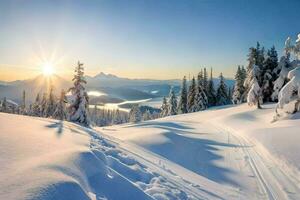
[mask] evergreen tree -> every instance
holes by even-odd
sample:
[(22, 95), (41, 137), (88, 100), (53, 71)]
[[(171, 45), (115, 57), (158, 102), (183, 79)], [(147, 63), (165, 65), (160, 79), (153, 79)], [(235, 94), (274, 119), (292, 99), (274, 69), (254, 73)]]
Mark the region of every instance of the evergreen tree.
[(20, 114), (25, 115), (27, 114), (26, 107), (26, 94), (25, 90), (23, 90), (22, 97), (22, 102), (20, 110)]
[(69, 108), (69, 113), (70, 119), (71, 121), (79, 123), (83, 125), (88, 126), (90, 122), (89, 120), (88, 107), (88, 103), (89, 99), (86, 90), (85, 92), (84, 84), (86, 84), (86, 81), (84, 77), (84, 71), (83, 64), (79, 62), (76, 68), (75, 69), (75, 74), (73, 80), (75, 85), (68, 90), (71, 92), (71, 100)]
[(278, 78), (273, 82), (273, 92), (271, 97), (273, 101), (277, 101), (278, 99), (278, 95), (280, 91), (283, 87), (288, 81), (287, 76), (289, 71), (293, 68), (291, 64), (290, 58), (290, 54), (288, 52), (283, 56), (282, 56), (279, 63), (277, 68), (274, 71), (274, 73), (278, 74)]
[(161, 117), (165, 117), (168, 116), (169, 113), (168, 108), (169, 108), (168, 103), (166, 97), (163, 97), (163, 102), (161, 108)]
[(40, 116), (40, 105), (41, 101), (40, 98), (40, 94), (38, 93), (36, 97), (35, 101), (32, 106), (32, 112), (31, 112), (33, 116)]
[(135, 123), (140, 122), (142, 119), (142, 114), (139, 107), (137, 106), (139, 105), (134, 105), (131, 109), (129, 114), (130, 118), (129, 116), (129, 121)]
[(179, 114), (186, 113), (188, 112), (187, 105), (187, 88), (186, 77), (184, 76), (181, 89), (179, 102), (178, 105), (178, 112)]
[(66, 120), (67, 119), (66, 106), (67, 101), (65, 91), (63, 90), (62, 89), (61, 94), (59, 100), (59, 101), (53, 114), (53, 117), (56, 119), (62, 120)]
[[(256, 48), (251, 47), (250, 50), (250, 52), (248, 56), (248, 61), (249, 63), (247, 67), (247, 73), (246, 78), (244, 83), (245, 91), (243, 97), (247, 99), (248, 93), (252, 85), (252, 72), (254, 64), (258, 68), (260, 72), (262, 68), (263, 70), (264, 58), (264, 48), (260, 49), (260, 45), (258, 41), (257, 44)], [(262, 85), (263, 81), (263, 76), (262, 78), (261, 74), (257, 74), (256, 78), (259, 86)]]
[[(212, 69), (211, 67), (210, 77), (207, 87), (206, 92), (207, 90), (206, 95), (207, 93), (208, 106), (212, 106), (216, 105), (216, 92), (214, 86), (213, 78), (212, 73)], [(198, 79), (198, 87), (200, 86), (199, 83), (200, 82)]]
[(207, 92), (208, 84), (208, 75), (206, 69), (207, 68), (204, 68), (203, 73), (203, 79), (202, 88), (206, 95)]
[(177, 113), (177, 98), (173, 89), (172, 87), (169, 94), (168, 103), (168, 114), (166, 115), (176, 115)]
[(40, 111), (39, 114), (40, 112), (39, 116), (41, 117), (45, 117), (44, 113), (45, 113), (47, 105), (47, 93), (43, 93), (43, 95), (40, 107)]
[(277, 53), (274, 46), (267, 52), (267, 57), (263, 64), (262, 74), (261, 75), (263, 79), (262, 86), (262, 91), (263, 101), (265, 102), (269, 102), (272, 100), (271, 98), (273, 91), (273, 86), (274, 88), (273, 82), (278, 78), (278, 74), (275, 71), (278, 65), (278, 60)]
[(249, 85), (251, 85), (250, 89), (247, 96), (247, 101), (250, 106), (255, 105), (257, 105), (257, 108), (260, 109), (261, 107), (262, 100), (261, 89), (258, 82), (258, 78), (260, 77), (260, 73), (261, 75), (260, 69), (257, 65), (253, 65), (253, 67), (251, 71), (248, 75), (247, 79), (249, 79), (246, 81), (249, 81)]
[(204, 79), (203, 70), (201, 69), (202, 70), (198, 73), (197, 80), (197, 85), (200, 85), (203, 89), (204, 87)]
[(1, 111), (3, 112), (7, 112), (7, 101), (5, 96), (1, 104)]
[(195, 78), (193, 77), (190, 85), (189, 88), (188, 94), (187, 101), (188, 112), (193, 112), (197, 111), (196, 106), (196, 98), (197, 90), (196, 85)]
[(143, 114), (143, 118), (142, 116), (143, 120), (144, 121), (151, 120), (152, 119), (151, 114), (149, 110), (146, 110)]
[(208, 99), (204, 90), (203, 90), (201, 85), (197, 85), (197, 87), (195, 99), (195, 111), (199, 111), (204, 110), (208, 107)]
[[(232, 96), (232, 103), (234, 104), (238, 104), (243, 102), (243, 95), (245, 91), (244, 85), (245, 77), (245, 70), (239, 66), (238, 67), (235, 77), (235, 83)], [(230, 96), (231, 98), (231, 95)]]
[(54, 89), (52, 84), (49, 89), (49, 93), (48, 97), (46, 101), (46, 106), (44, 112), (44, 117), (52, 117), (54, 112), (55, 112), (56, 106), (55, 97), (53, 92), (55, 91), (53, 91)]
[(123, 122), (119, 109), (116, 109), (113, 115), (113, 124), (119, 124), (123, 123)]
[(227, 93), (228, 91), (227, 86), (225, 82), (225, 80), (222, 73), (220, 75), (220, 80), (219, 85), (217, 91), (216, 102), (217, 100), (216, 104), (219, 105), (225, 105), (229, 103), (228, 101), (228, 97)]

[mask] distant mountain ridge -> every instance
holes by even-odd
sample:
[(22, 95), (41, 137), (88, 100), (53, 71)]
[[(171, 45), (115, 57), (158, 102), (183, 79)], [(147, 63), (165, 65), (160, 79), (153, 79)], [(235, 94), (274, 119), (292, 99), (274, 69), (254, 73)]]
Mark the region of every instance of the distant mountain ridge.
[[(98, 99), (100, 104), (105, 100), (106, 104), (109, 99), (113, 99), (115, 101), (148, 99), (158, 97), (167, 96), (171, 87), (174, 87), (175, 92), (178, 93), (180, 89), (181, 83), (180, 79), (167, 80), (135, 79), (123, 78), (112, 74), (108, 74), (101, 72), (94, 76), (85, 76), (87, 83), (86, 87), (87, 91), (97, 91), (105, 93), (106, 97), (98, 98), (91, 96), (91, 99), (96, 98), (92, 101), (94, 102)], [(25, 80), (19, 80), (8, 82), (4, 81), (0, 82), (0, 98), (6, 97), (19, 103), (24, 89), (26, 92), (27, 100), (31, 103), (35, 98), (38, 93), (43, 94), (51, 84), (54, 86), (55, 93), (59, 94), (62, 89), (67, 90), (72, 84), (71, 80), (67, 80), (57, 75), (49, 77), (42, 75), (38, 75), (37, 77)], [(232, 88), (234, 84), (234, 80), (226, 79), (226, 84)], [(214, 78), (215, 87), (217, 87), (219, 79)]]

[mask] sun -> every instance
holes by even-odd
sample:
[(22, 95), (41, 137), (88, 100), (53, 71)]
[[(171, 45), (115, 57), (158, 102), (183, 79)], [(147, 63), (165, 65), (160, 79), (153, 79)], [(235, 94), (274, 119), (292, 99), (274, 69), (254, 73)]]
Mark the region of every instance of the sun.
[(54, 68), (52, 64), (50, 63), (45, 63), (43, 66), (43, 74), (46, 76), (51, 76), (54, 72)]

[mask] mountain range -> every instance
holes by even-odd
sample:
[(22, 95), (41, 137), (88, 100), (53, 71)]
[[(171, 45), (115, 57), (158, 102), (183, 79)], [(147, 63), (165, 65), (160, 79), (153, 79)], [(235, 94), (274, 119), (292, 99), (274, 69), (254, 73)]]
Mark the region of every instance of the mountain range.
[[(100, 103), (121, 102), (127, 100), (136, 100), (153, 98), (167, 96), (171, 87), (178, 93), (180, 89), (181, 80), (177, 79), (169, 80), (137, 79), (122, 78), (112, 74), (106, 74), (102, 72), (94, 76), (85, 76), (87, 83), (86, 87), (87, 91), (96, 91), (105, 95), (90, 95), (91, 102)], [(49, 77), (42, 75), (40, 75), (32, 79), (12, 81), (13, 82), (8, 82), (0, 81), (0, 98), (6, 97), (15, 101), (20, 102), (24, 89), (26, 92), (27, 100), (30, 104), (34, 100), (37, 94), (45, 92), (50, 85), (54, 86), (55, 93), (58, 94), (63, 88), (66, 92), (72, 84), (71, 80), (67, 80), (57, 75), (53, 75)], [(231, 87), (234, 85), (234, 80), (226, 79), (226, 84)], [(217, 85), (218, 79), (214, 79), (215, 85)]]

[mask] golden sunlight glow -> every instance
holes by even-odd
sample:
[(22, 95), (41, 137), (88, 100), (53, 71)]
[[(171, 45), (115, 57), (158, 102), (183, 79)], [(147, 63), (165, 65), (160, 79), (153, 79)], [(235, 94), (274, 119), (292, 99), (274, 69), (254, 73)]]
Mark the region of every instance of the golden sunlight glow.
[(46, 76), (51, 76), (54, 72), (54, 68), (52, 64), (50, 63), (45, 63), (43, 66), (43, 74)]

